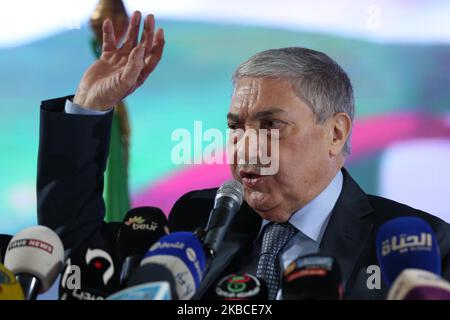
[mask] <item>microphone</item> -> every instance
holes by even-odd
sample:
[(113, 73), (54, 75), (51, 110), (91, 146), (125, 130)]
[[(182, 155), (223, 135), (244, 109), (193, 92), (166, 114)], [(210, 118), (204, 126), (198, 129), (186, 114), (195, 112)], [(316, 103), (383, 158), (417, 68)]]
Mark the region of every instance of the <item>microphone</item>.
[(0, 300), (24, 300), (25, 298), (21, 285), (17, 282), (14, 275), (8, 269), (3, 266), (5, 265), (0, 264)]
[(95, 244), (97, 245), (85, 245), (72, 252), (70, 256), (66, 261), (66, 266), (62, 274), (59, 285), (59, 300), (103, 300), (109, 295), (116, 291), (120, 288), (118, 267), (117, 263), (117, 259), (113, 259), (113, 254), (103, 245)]
[(231, 274), (224, 277), (217, 284), (213, 297), (214, 300), (268, 300), (268, 290), (267, 285), (264, 280), (247, 273), (239, 273), (237, 274)]
[(161, 209), (154, 207), (140, 207), (129, 210), (124, 219), (124, 221), (119, 230), (117, 238), (122, 262), (122, 269), (120, 277), (121, 284), (125, 284), (132, 271), (138, 267), (143, 255), (147, 252), (151, 245), (163, 236), (169, 233), (168, 225), (168, 221), (165, 215)]
[(108, 297), (107, 300), (177, 300), (175, 288), (176, 288), (175, 280), (170, 270), (159, 264), (150, 263), (145, 265), (144, 265), (137, 268), (130, 277), (127, 283), (127, 288), (120, 291)]
[(6, 251), (8, 245), (12, 237), (11, 235), (4, 234), (0, 234), (0, 263), (4, 263), (4, 258)]
[(176, 293), (179, 299), (183, 300), (187, 300), (193, 297), (203, 278), (206, 267), (206, 258), (200, 241), (192, 232), (176, 232), (162, 237), (159, 241), (154, 244), (146, 254), (141, 262), (141, 266), (151, 263), (165, 266), (171, 273), (175, 280)]
[(288, 265), (284, 272), (281, 288), (282, 288), (282, 295), (284, 300), (343, 300), (343, 288), (341, 272), (337, 261), (331, 257), (318, 254), (310, 254), (298, 258)]
[(388, 293), (387, 300), (450, 300), (450, 284), (435, 274), (424, 270), (416, 269), (404, 269), (394, 282)]
[(432, 229), (427, 222), (420, 218), (416, 217), (400, 217), (388, 221), (379, 228), (376, 238), (376, 251), (377, 257), (385, 282), (390, 286), (402, 271), (409, 268), (426, 270), (441, 276), (441, 263), (438, 243), (435, 235)]
[(44, 226), (34, 226), (23, 230), (16, 234), (11, 240), (7, 248), (5, 256), (5, 267), (15, 274), (17, 279), (23, 288), (26, 300), (35, 300), (38, 294), (46, 292), (52, 285), (55, 281), (62, 267), (64, 258), (64, 248), (60, 239), (56, 233), (50, 229)]
[(203, 242), (209, 258), (213, 258), (216, 252), (218, 251), (234, 217), (243, 203), (244, 193), (242, 184), (236, 180), (229, 180), (223, 184), (218, 190), (215, 197), (214, 206), (210, 214), (206, 229), (205, 228)]

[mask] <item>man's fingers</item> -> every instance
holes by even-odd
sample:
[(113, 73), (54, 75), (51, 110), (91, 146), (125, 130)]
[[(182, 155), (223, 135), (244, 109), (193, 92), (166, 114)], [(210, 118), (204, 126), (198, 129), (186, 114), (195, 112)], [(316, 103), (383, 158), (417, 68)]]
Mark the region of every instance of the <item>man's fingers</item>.
[(121, 84), (128, 89), (132, 88), (136, 83), (138, 78), (141, 73), (144, 66), (144, 58), (145, 48), (141, 46), (136, 46), (131, 52), (128, 58), (127, 63), (121, 76)]
[(138, 86), (140, 86), (154, 69), (159, 62), (162, 56), (165, 42), (163, 29), (159, 29), (156, 33), (153, 45), (147, 57), (145, 57), (143, 69), (139, 77), (138, 82)]
[(148, 56), (145, 57), (145, 67), (153, 63), (157, 64), (161, 58), (163, 51), (165, 42), (163, 29), (158, 29), (150, 51), (149, 52)]
[(136, 45), (138, 40), (139, 30), (141, 18), (141, 14), (139, 11), (135, 11), (132, 16), (122, 48), (123, 48), (123, 51), (130, 52)]
[(151, 14), (145, 18), (144, 25), (144, 30), (142, 34), (140, 43), (146, 48), (146, 51), (145, 56), (146, 58), (149, 54), (151, 50), (153, 42), (154, 31), (155, 23), (154, 16)]
[(108, 17), (103, 23), (103, 40), (102, 51), (104, 52), (111, 51), (116, 49), (116, 41), (114, 33), (114, 28), (111, 20)]

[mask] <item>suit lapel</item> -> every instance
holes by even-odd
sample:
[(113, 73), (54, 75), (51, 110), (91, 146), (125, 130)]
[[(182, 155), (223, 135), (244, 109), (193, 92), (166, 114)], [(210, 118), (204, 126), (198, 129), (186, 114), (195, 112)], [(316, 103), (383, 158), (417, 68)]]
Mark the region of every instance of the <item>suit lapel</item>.
[(197, 291), (195, 296), (199, 298), (204, 294), (215, 281), (219, 280), (218, 278), (223, 271), (230, 263), (238, 252), (246, 242), (250, 240), (248, 235), (236, 234), (234, 233), (229, 235), (228, 239), (223, 242), (220, 252), (217, 255), (212, 262), (210, 267), (201, 284)]
[(241, 208), (237, 214), (231, 226), (230, 230), (227, 234), (218, 253), (211, 263), (210, 267), (203, 280), (194, 297), (195, 300), (202, 298), (211, 285), (215, 283), (220, 275), (231, 262), (238, 252), (247, 244), (255, 239), (260, 229), (262, 221), (259, 215), (244, 202)]
[(366, 195), (362, 190), (350, 176), (346, 170), (342, 169), (344, 176), (343, 188), (340, 196), (334, 208), (320, 245), (320, 253), (332, 256), (338, 260), (344, 282), (345, 285), (350, 278), (356, 263), (370, 235), (373, 228), (373, 224), (362, 218), (374, 211), (373, 210)]

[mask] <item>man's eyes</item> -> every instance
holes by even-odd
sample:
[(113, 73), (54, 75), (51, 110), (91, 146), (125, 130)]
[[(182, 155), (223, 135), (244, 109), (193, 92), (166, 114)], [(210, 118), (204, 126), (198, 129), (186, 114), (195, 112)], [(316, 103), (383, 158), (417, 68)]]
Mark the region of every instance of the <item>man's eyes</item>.
[[(261, 120), (259, 128), (262, 129), (281, 129), (286, 123), (287, 122), (275, 119), (268, 119), (266, 120)], [(243, 129), (245, 129), (245, 125), (235, 122), (228, 122), (228, 128), (232, 130)]]
[(261, 125), (260, 128), (263, 129), (281, 129), (286, 123), (283, 121), (275, 119), (269, 119), (267, 120), (261, 121)]
[(228, 128), (232, 130), (236, 130), (237, 129), (242, 128), (242, 125), (240, 128), (238, 123), (228, 122)]

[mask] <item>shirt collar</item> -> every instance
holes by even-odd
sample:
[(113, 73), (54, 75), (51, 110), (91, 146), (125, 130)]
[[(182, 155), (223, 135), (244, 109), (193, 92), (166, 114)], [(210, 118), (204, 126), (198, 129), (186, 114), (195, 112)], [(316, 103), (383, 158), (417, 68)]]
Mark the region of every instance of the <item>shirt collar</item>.
[[(326, 188), (317, 196), (307, 204), (292, 215), (288, 222), (290, 223), (309, 238), (317, 242), (323, 226), (331, 213), (338, 199), (342, 189), (343, 181), (343, 175), (340, 170)], [(263, 220), (260, 233), (263, 229), (271, 221)]]

